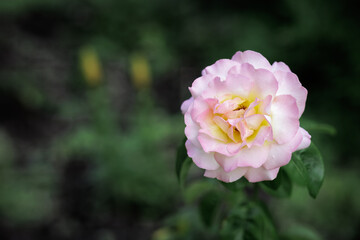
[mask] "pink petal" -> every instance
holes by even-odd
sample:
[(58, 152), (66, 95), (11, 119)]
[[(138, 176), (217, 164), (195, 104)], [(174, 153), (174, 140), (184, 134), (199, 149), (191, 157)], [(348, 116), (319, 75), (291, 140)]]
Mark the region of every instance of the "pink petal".
[[(236, 130), (234, 126), (231, 125), (228, 129), (227, 133), (230, 139), (234, 141), (235, 142), (239, 142), (241, 139), (240, 133)], [(236, 148), (235, 152), (237, 150)]]
[(280, 168), (276, 168), (271, 170), (267, 170), (264, 168), (262, 167), (258, 167), (260, 168), (249, 168), (249, 169), (245, 175), (245, 178), (247, 178), (249, 182), (258, 182), (262, 181), (271, 180), (275, 179), (278, 173), (279, 169)]
[(255, 98), (255, 99), (249, 106), (246, 110), (244, 116), (246, 117), (250, 116), (254, 114), (256, 114), (255, 106), (256, 107), (260, 103), (258, 98)]
[(262, 126), (257, 132), (255, 137), (252, 141), (248, 139), (246, 140), (248, 148), (249, 147), (260, 146), (264, 145), (265, 141), (272, 141), (273, 136), (272, 135), (272, 130), (270, 126)]
[(192, 85), (189, 89), (193, 97), (196, 97), (201, 95), (203, 91), (207, 89), (208, 87), (209, 82), (215, 78), (217, 78), (216, 76), (209, 74), (200, 77), (194, 80), (193, 84)]
[(253, 81), (253, 87), (251, 91), (250, 92), (250, 97), (254, 98), (257, 97), (261, 99), (263, 99), (269, 95), (275, 96), (276, 93), (278, 89), (278, 83), (274, 75), (271, 71), (264, 69), (256, 69), (251, 65), (247, 63), (245, 63), (241, 65), (240, 74), (245, 76), (249, 78)]
[(214, 116), (213, 120), (221, 130), (225, 133), (227, 133), (229, 128), (230, 128), (230, 124), (223, 119), (223, 118), (218, 116)]
[[(230, 154), (230, 156), (232, 156), (238, 153), (246, 144), (245, 142), (239, 143), (241, 142), (237, 141), (233, 144), (228, 144), (227, 149), (227, 150)], [(238, 138), (240, 139), (240, 135)]]
[(231, 156), (235, 154), (233, 152), (229, 152), (228, 149), (232, 149), (236, 148), (236, 146), (240, 145), (239, 143), (227, 142), (220, 141), (212, 137), (205, 133), (200, 130), (197, 138), (201, 145), (203, 150), (206, 152), (214, 152), (223, 154), (227, 156)]
[(248, 63), (254, 66), (254, 68), (258, 68), (256, 69), (262, 68), (271, 70), (271, 66), (267, 59), (259, 53), (249, 50), (243, 52), (239, 51), (232, 57), (232, 60), (236, 61), (242, 64), (244, 63)]
[(279, 83), (279, 88), (276, 94), (277, 96), (282, 95), (290, 95), (294, 97), (296, 99), (296, 103), (298, 107), (299, 112), (298, 116), (299, 118), (302, 114), (304, 110), (307, 96), (307, 91), (301, 84), (298, 78), (294, 73), (290, 72), (289, 72), (278, 71), (274, 73)]
[(188, 155), (194, 162), (199, 168), (210, 170), (215, 170), (220, 167), (219, 166), (214, 157), (214, 153), (207, 153), (203, 151), (204, 150), (198, 148), (189, 141), (186, 141), (185, 146), (186, 146)]
[(200, 128), (200, 126), (192, 120), (192, 119), (189, 113), (186, 113), (185, 116), (185, 122), (186, 126), (185, 129), (185, 134), (188, 140), (191, 141), (192, 144), (199, 148), (201, 147), (200, 143), (198, 142), (197, 138)]
[(215, 154), (215, 160), (223, 167), (224, 171), (229, 172), (239, 167), (252, 167), (257, 168), (264, 164), (266, 160), (268, 157), (269, 150), (269, 146), (254, 146), (251, 148), (247, 148), (247, 147), (242, 149), (235, 155), (230, 157), (222, 155), (223, 154)]
[(223, 59), (216, 61), (214, 64), (209, 66), (205, 68), (202, 72), (203, 75), (209, 74), (217, 76), (224, 80), (225, 79), (227, 75), (229, 70), (233, 67), (240, 64), (238, 62), (227, 59)]
[(281, 95), (275, 97), (272, 103), (271, 108), (271, 124), (272, 126), (274, 139), (280, 144), (288, 143), (295, 135), (299, 129), (298, 110), (296, 103), (296, 101), (292, 96), (288, 95)]
[(221, 167), (216, 170), (206, 170), (204, 176), (211, 178), (216, 178), (221, 181), (226, 182), (233, 182), (241, 178), (246, 173), (248, 169), (246, 168), (238, 168), (233, 171), (229, 172), (225, 172)]
[(291, 72), (290, 68), (284, 63), (282, 62), (274, 62), (272, 65), (272, 72), (280, 71), (287, 72)]
[(228, 74), (225, 83), (227, 87), (228, 93), (232, 93), (237, 95), (238, 96), (242, 97), (247, 98), (250, 92), (253, 87), (253, 80), (250, 78), (246, 76), (239, 74)]
[(289, 142), (284, 144), (280, 144), (274, 143), (271, 145), (270, 152), (268, 158), (263, 166), (264, 168), (269, 170), (272, 169), (278, 168), (287, 164), (288, 164), (291, 159), (292, 154), (296, 149), (301, 142), (303, 137), (300, 130), (299, 130), (293, 139)]
[(243, 119), (237, 123), (236, 126), (238, 130), (239, 130), (241, 135), (241, 139), (244, 141), (246, 141), (247, 138), (253, 134), (254, 130), (250, 129), (247, 125), (245, 121)]
[[(215, 107), (214, 113), (218, 113), (223, 114), (232, 112), (233, 110), (238, 108), (239, 106), (240, 105), (245, 103), (246, 101), (247, 100), (237, 97), (235, 98), (230, 100), (226, 100), (225, 102), (217, 104)], [(240, 110), (245, 110), (243, 109), (242, 109)]]
[(199, 133), (204, 133), (211, 137), (212, 138), (218, 140), (222, 142), (226, 142), (228, 141), (227, 130), (223, 131), (214, 120), (214, 117), (212, 111), (208, 110), (200, 114), (196, 120), (200, 125), (200, 128)]
[(219, 95), (227, 94), (228, 92), (228, 91), (225, 84), (221, 79), (220, 77), (214, 77), (216, 78), (212, 78), (208, 83), (205, 89), (202, 91), (201, 96), (204, 98), (218, 98)]
[(204, 98), (221, 98), (222, 96), (229, 95), (237, 95), (237, 96), (246, 98), (248, 96), (253, 84), (251, 79), (245, 76), (239, 74), (233, 75), (235, 74), (230, 74), (226, 76), (226, 79), (221, 79), (218, 77), (216, 77), (210, 80), (206, 89), (202, 92), (201, 96)]
[(272, 96), (270, 95), (269, 94), (266, 98), (261, 101), (260, 100), (259, 106), (260, 104), (259, 108), (259, 112), (262, 114), (270, 115), (271, 106)]
[(196, 99), (195, 97), (192, 107), (191, 112), (191, 116), (194, 121), (197, 121), (198, 117), (205, 112), (211, 110), (211, 107), (213, 106), (210, 106), (207, 100), (202, 98), (203, 97), (197, 97)]
[(259, 114), (256, 114), (249, 116), (245, 118), (245, 120), (247, 124), (248, 127), (252, 129), (256, 129), (255, 130), (259, 128), (260, 124), (264, 121), (266, 121), (266, 119), (263, 115)]
[(192, 97), (188, 99), (183, 102), (181, 106), (181, 110), (184, 115), (186, 111), (187, 113), (187, 111), (192, 103), (193, 103), (194, 99), (193, 97)]
[(309, 133), (304, 129), (300, 127), (300, 128), (299, 132), (300, 131), (302, 136), (302, 140), (300, 144), (299, 145), (296, 150), (299, 150), (304, 149), (308, 147), (309, 147), (309, 146), (311, 142), (311, 137)]
[(225, 114), (229, 112), (232, 112), (233, 109), (236, 108), (237, 104), (234, 102), (230, 101), (226, 101), (223, 103), (219, 103), (215, 108), (214, 113)]
[(268, 95), (275, 96), (276, 93), (278, 89), (278, 83), (275, 77), (270, 71), (263, 69), (257, 69), (253, 77), (255, 83), (254, 88), (255, 93), (258, 98), (263, 99), (267, 97)]
[(233, 124), (235, 122), (232, 120), (242, 118), (244, 116), (245, 110), (243, 109), (239, 109), (241, 110), (236, 110), (229, 112), (225, 114), (224, 113), (224, 117), (227, 117), (229, 122), (233, 125), (237, 125), (235, 124), (237, 123)]

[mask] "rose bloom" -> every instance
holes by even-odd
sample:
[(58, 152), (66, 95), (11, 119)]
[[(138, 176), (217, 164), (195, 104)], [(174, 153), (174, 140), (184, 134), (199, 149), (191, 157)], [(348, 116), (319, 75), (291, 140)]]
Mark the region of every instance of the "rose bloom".
[(282, 62), (275, 62), (271, 65), (261, 54), (253, 51), (239, 51), (231, 59), (222, 59), (207, 67), (202, 72), (202, 76), (196, 79), (189, 89), (192, 96), (182, 104), (181, 108), (184, 115), (186, 127), (185, 134), (187, 138), (186, 147), (188, 155), (199, 168), (205, 169), (205, 176), (218, 179), (225, 182), (233, 182), (244, 176), (250, 182), (256, 182), (275, 179), (280, 167), (288, 164), (294, 151), (305, 148), (309, 146), (311, 137), (308, 132), (299, 126), (299, 119), (303, 113), (307, 96), (307, 91), (301, 84), (297, 76)]

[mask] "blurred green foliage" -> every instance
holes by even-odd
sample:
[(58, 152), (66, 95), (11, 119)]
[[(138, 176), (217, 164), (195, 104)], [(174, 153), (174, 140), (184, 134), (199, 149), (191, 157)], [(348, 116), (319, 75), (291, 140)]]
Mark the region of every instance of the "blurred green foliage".
[[(183, 137), (184, 123), (179, 109), (181, 102), (189, 96), (187, 88), (200, 73), (201, 69), (218, 59), (231, 57), (236, 51), (250, 49), (260, 52), (271, 61), (285, 61), (309, 91), (306, 111), (300, 123), (309, 131), (324, 157), (326, 172), (324, 185), (315, 201), (302, 190), (294, 188), (291, 200), (279, 200), (271, 202), (271, 211), (276, 214), (276, 222), (286, 240), (295, 235), (300, 239), (358, 239), (360, 222), (360, 193), (358, 189), (360, 161), (358, 143), (360, 128), (358, 123), (360, 63), (359, 17), (354, 1), (295, 0), (269, 1), (201, 0), (197, 1), (155, 0), (86, 0), (82, 1), (60, 0), (14, 0), (0, 2), (0, 188), (0, 239), (206, 239), (208, 229), (202, 225), (200, 216), (195, 207), (201, 194), (211, 192), (214, 186), (206, 181), (197, 186), (191, 186), (187, 192), (181, 192), (174, 173), (176, 148)], [(84, 73), (82, 55), (84, 49), (91, 49), (91, 64), (99, 65), (99, 77), (92, 85)], [(141, 56), (141, 67), (148, 70), (146, 84), (137, 84), (134, 73), (134, 56)], [(190, 168), (191, 178), (198, 178), (201, 172)], [(182, 208), (183, 197), (191, 206)]]

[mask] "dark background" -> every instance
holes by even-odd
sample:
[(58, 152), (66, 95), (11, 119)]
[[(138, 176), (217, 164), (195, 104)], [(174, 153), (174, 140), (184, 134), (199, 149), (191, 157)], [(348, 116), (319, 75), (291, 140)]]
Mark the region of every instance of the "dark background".
[(326, 168), (326, 176), (323, 188), (316, 200), (311, 199), (303, 189), (295, 188), (291, 200), (280, 200), (269, 203), (281, 232), (291, 227), (312, 239), (360, 239), (359, 143), (360, 65), (360, 18), (354, 1), (296, 0), (271, 1), (169, 0), (87, 0), (81, 1), (59, 0), (1, 0), (0, 5), (0, 239), (18, 240), (27, 239), (97, 239), (101, 240), (124, 239), (195, 239), (193, 232), (200, 231), (192, 221), (197, 213), (193, 208), (184, 208), (174, 169), (176, 147), (183, 137), (183, 119), (179, 109), (182, 101), (190, 96), (187, 89), (204, 67), (221, 58), (230, 58), (237, 51), (250, 49), (262, 53), (270, 62), (281, 61), (287, 63), (309, 92), (306, 108), (301, 123), (310, 133), (323, 154)]

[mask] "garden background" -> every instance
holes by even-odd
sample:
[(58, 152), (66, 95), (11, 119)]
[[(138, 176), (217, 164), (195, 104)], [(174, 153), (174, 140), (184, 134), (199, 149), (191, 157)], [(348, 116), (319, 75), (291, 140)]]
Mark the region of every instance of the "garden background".
[[(287, 63), (309, 92), (306, 110), (300, 122), (310, 133), (323, 155), (326, 171), (324, 185), (315, 201), (303, 189), (294, 188), (291, 200), (268, 200), (279, 230), (297, 232), (306, 239), (360, 239), (360, 157), (360, 118), (360, 17), (354, 1), (296, 0), (271, 1), (167, 0), (82, 0), (1, 0), (0, 7), (0, 239), (18, 240), (37, 239), (71, 240), (156, 239), (201, 239), (201, 222), (194, 204), (184, 205), (184, 196), (178, 185), (174, 169), (176, 150), (183, 137), (184, 124), (180, 109), (181, 103), (190, 96), (187, 87), (199, 76), (202, 69), (221, 58), (229, 58), (237, 51), (250, 49), (262, 53), (270, 62), (281, 61)], [(202, 173), (193, 169), (195, 177)]]

